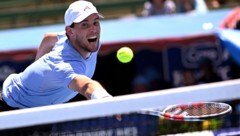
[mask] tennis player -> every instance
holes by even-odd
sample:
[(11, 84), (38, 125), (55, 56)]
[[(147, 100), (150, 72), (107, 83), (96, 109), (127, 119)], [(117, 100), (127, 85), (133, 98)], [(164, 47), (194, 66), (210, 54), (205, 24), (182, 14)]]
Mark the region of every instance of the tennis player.
[(112, 97), (103, 87), (99, 82), (91, 79), (94, 73), (97, 59), (97, 54), (100, 48), (100, 19), (104, 17), (99, 13), (94, 5), (87, 1), (80, 0), (71, 4), (65, 13), (64, 20), (65, 18), (65, 33), (59, 36), (53, 43), (56, 42), (52, 50), (48, 53), (47, 49), (50, 49), (51, 47), (42, 50), (43, 52), (39, 52), (40, 55), (36, 57), (36, 61), (25, 69), (23, 72), (16, 74), (12, 74), (4, 81), (2, 93), (1, 107), (1, 111), (6, 110), (18, 109), (65, 103), (75, 96), (79, 93), (89, 99), (99, 99), (108, 97)]

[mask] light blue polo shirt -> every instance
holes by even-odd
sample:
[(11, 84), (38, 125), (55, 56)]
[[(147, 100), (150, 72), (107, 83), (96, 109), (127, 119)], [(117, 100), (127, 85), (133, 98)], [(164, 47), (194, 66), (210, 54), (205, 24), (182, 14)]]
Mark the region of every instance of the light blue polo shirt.
[(83, 59), (81, 55), (75, 50), (67, 38), (64, 36), (59, 39), (59, 40), (51, 52), (45, 55), (26, 68), (22, 73), (10, 75), (5, 81), (3, 85), (3, 93), (2, 91), (3, 98), (6, 103), (12, 107), (23, 108), (35, 107), (40, 106), (50, 105), (63, 103), (68, 101), (72, 98), (77, 95), (77, 92), (69, 89), (68, 86), (72, 79), (78, 75), (85, 75), (90, 78), (93, 76), (95, 69), (97, 57), (97, 52), (92, 53), (88, 59)]

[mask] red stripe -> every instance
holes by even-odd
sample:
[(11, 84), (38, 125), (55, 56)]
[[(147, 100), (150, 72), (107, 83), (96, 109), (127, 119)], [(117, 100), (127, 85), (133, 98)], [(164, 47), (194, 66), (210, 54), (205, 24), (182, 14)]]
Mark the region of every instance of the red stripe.
[(165, 113), (164, 112), (164, 117), (171, 118), (171, 114)]
[(200, 103), (193, 103), (192, 106), (195, 107), (203, 107), (204, 105), (204, 103), (202, 102), (198, 102)]
[(175, 121), (175, 119), (178, 120), (184, 120), (184, 117), (183, 116), (175, 115), (173, 117)]

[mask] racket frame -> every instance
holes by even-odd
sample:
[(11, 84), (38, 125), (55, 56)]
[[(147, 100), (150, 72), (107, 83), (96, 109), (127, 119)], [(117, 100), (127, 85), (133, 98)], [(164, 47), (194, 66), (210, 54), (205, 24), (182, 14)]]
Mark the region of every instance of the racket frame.
[[(142, 114), (146, 114), (163, 117), (164, 118), (169, 120), (182, 121), (201, 121), (209, 119), (220, 118), (225, 116), (231, 113), (232, 112), (232, 108), (229, 104), (217, 102), (202, 102), (198, 103), (194, 103), (184, 104), (171, 105), (167, 107), (162, 110), (157, 108), (145, 109), (139, 112)], [(226, 109), (220, 113), (210, 114), (210, 115), (192, 116), (177, 115), (166, 113), (166, 111), (172, 108), (176, 108), (181, 107), (188, 108), (192, 106), (203, 106), (205, 105), (210, 105), (223, 108)]]

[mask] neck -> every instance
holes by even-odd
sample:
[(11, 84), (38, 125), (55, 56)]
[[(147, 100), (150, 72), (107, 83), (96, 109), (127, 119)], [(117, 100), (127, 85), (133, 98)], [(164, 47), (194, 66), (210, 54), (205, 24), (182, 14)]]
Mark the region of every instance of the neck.
[(71, 44), (70, 45), (81, 55), (84, 59), (88, 59), (92, 53), (93, 52), (89, 52), (78, 46), (70, 41)]
[(83, 59), (87, 59), (91, 56), (92, 52), (88, 52), (90, 53)]
[(74, 47), (84, 59), (88, 59), (90, 56), (92, 52), (88, 52), (81, 48), (76, 48)]

